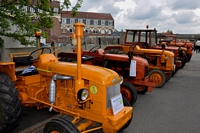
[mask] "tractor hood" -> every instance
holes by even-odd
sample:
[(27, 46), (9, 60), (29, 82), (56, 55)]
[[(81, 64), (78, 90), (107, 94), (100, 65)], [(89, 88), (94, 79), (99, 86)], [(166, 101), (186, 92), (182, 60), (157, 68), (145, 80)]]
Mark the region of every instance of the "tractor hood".
[[(165, 50), (170, 50), (168, 51), (174, 50), (174, 51), (179, 49), (179, 47), (167, 46), (166, 45)], [(159, 45), (155, 45), (151, 47), (154, 48), (162, 50), (162, 47)]]
[(142, 53), (140, 52), (145, 53), (158, 54), (160, 54), (158, 55), (164, 54), (168, 56), (174, 56), (174, 53), (171, 52), (166, 50), (150, 49), (147, 49), (141, 48), (138, 46), (137, 45), (134, 49), (135, 54), (136, 53), (138, 52)]
[[(56, 74), (72, 76), (76, 78), (77, 76), (77, 64), (75, 63), (65, 62), (61, 62), (52, 54), (42, 54), (40, 57), (37, 68), (38, 68), (40, 74), (45, 75), (51, 76), (52, 74)], [(81, 65), (82, 73), (82, 78), (88, 80), (98, 83), (98, 84), (107, 86), (110, 85), (115, 84), (118, 82), (120, 82), (120, 78), (118, 74), (112, 70), (106, 68), (90, 65), (83, 64)]]

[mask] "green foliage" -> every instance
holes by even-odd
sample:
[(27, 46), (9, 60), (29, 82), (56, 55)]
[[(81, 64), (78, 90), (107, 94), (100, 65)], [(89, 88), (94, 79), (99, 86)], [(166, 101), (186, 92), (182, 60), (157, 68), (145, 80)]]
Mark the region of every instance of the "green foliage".
[[(72, 8), (72, 16), (76, 16), (79, 9), (80, 9), (83, 2), (83, 0), (77, 0), (77, 2), (75, 6), (73, 7)], [(63, 5), (62, 4), (61, 9), (69, 9), (71, 7), (71, 3), (70, 0), (64, 0)]]
[[(53, 11), (53, 7), (50, 4), (50, 0), (1, 0), (0, 3), (0, 46), (2, 46), (3, 45), (2, 36), (12, 37), (12, 39), (20, 41), (22, 45), (34, 44), (35, 43), (28, 38), (35, 36), (34, 35), (35, 31), (42, 30), (42, 36), (44, 37), (48, 37), (47, 32), (45, 31), (54, 27), (52, 16), (54, 15)], [(77, 4), (73, 7), (72, 8), (73, 15), (76, 15), (76, 13), (81, 6), (83, 0), (77, 0)], [(70, 0), (64, 0), (64, 4), (61, 8), (62, 10), (62, 7), (67, 7), (68, 9), (71, 5)], [(27, 6), (35, 11), (34, 13), (26, 11), (24, 7)]]
[(173, 34), (173, 31), (168, 29), (167, 32), (167, 33), (172, 34)]

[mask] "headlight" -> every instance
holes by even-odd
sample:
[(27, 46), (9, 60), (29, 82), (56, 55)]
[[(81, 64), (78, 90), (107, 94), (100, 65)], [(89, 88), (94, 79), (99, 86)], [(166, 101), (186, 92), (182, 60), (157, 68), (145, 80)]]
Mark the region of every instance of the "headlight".
[(120, 76), (120, 84), (124, 83), (123, 82), (123, 78), (124, 77)]
[(86, 89), (80, 89), (78, 92), (78, 96), (79, 100), (83, 101), (87, 99), (88, 95), (88, 90)]

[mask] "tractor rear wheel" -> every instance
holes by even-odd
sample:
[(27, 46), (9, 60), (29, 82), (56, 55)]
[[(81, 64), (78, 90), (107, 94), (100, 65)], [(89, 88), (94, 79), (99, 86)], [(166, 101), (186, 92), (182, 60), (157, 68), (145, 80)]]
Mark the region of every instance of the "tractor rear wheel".
[(14, 87), (14, 83), (11, 81), (10, 77), (5, 74), (0, 72), (0, 132), (8, 132), (15, 128), (19, 123), (21, 120), (22, 113), (21, 102), (18, 96), (18, 90)]
[(161, 70), (157, 69), (153, 69), (149, 72), (148, 76), (151, 82), (152, 81), (156, 83), (156, 87), (159, 88), (161, 88), (163, 85), (164, 87), (164, 85), (166, 82), (166, 77), (165, 73)]
[(123, 82), (121, 85), (121, 90), (120, 90), (122, 94), (130, 103), (132, 105), (136, 102), (137, 98), (137, 91), (135, 87), (129, 82)]
[(80, 132), (76, 126), (68, 120), (63, 118), (55, 118), (57, 119), (53, 119), (45, 125), (43, 132), (46, 133), (51, 133), (55, 132), (62, 133), (80, 133)]
[[(132, 115), (131, 118), (128, 122), (127, 120), (127, 123), (119, 130), (121, 131), (127, 128), (130, 124), (132, 120)], [(127, 99), (123, 96), (122, 95), (124, 106), (131, 106), (131, 105)]]
[(182, 64), (180, 68), (181, 69), (185, 66), (185, 62), (183, 58), (178, 57), (177, 60), (181, 61), (181, 65)]

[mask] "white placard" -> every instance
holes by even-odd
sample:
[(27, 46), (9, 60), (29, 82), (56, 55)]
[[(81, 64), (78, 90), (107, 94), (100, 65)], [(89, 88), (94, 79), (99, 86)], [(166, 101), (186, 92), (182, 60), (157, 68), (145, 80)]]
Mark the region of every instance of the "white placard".
[(130, 76), (136, 77), (136, 61), (135, 60), (131, 60), (130, 66), (130, 70), (129, 75)]
[(121, 111), (124, 107), (123, 101), (121, 93), (120, 94), (115, 96), (111, 98), (111, 104), (113, 112), (113, 116), (114, 115)]

